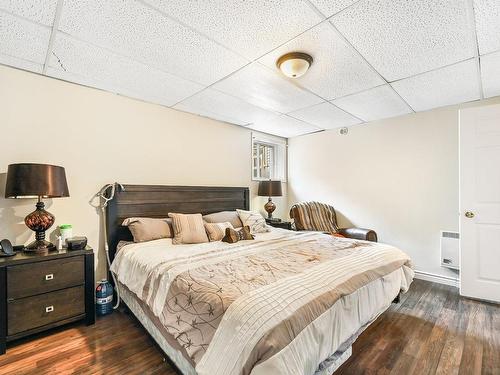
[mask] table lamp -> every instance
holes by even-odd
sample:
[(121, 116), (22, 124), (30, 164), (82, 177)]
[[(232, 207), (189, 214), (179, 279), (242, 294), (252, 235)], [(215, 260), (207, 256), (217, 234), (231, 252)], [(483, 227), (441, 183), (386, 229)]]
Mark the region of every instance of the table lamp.
[(276, 207), (271, 197), (278, 196), (282, 196), (282, 185), (281, 181), (277, 180), (274, 181), (272, 180), (259, 181), (258, 196), (268, 196), (268, 202), (263, 206), (268, 214), (268, 220), (274, 220), (278, 221), (280, 219), (273, 219), (272, 214)]
[(69, 197), (69, 192), (67, 184), (65, 170), (63, 167), (51, 165), (26, 163), (8, 165), (5, 195), (6, 198), (37, 198), (36, 210), (26, 216), (25, 221), (26, 226), (35, 232), (35, 240), (26, 247), (24, 251), (42, 253), (56, 249), (55, 245), (45, 240), (45, 232), (54, 224), (55, 218), (52, 214), (45, 210), (42, 198), (50, 198)]

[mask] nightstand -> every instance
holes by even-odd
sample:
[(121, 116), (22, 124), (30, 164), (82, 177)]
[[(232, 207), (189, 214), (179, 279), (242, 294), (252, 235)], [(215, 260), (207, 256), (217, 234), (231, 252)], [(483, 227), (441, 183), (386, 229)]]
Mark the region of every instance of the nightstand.
[(24, 337), (50, 329), (68, 323), (84, 319), (87, 326), (95, 323), (94, 275), (94, 256), (92, 248), (88, 247), (84, 250), (71, 251), (65, 250), (54, 251), (47, 254), (39, 254), (19, 253), (14, 256), (0, 258), (0, 354), (4, 354), (6, 350), (6, 343)]
[(266, 224), (267, 224), (273, 227), (278, 228), (290, 230), (292, 230), (292, 222), (286, 221), (280, 221), (270, 220), (266, 219)]

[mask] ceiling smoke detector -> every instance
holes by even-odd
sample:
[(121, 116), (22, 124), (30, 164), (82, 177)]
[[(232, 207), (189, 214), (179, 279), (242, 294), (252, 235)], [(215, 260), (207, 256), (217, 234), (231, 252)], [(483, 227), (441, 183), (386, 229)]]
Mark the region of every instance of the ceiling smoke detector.
[(276, 63), (277, 67), (279, 68), (284, 75), (290, 78), (296, 78), (300, 77), (306, 73), (313, 62), (313, 58), (309, 55), (305, 53), (299, 52), (292, 52), (284, 55), (279, 58)]

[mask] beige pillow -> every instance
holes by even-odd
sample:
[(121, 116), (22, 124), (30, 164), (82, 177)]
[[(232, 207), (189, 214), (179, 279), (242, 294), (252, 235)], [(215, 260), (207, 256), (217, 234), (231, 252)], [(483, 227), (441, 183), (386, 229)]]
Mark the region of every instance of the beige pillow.
[(204, 223), (201, 214), (189, 214), (169, 213), (168, 216), (172, 219), (174, 232), (173, 244), (192, 244), (209, 242), (205, 229)]
[(260, 213), (252, 211), (240, 210), (236, 210), (244, 226), (249, 226), (252, 234), (256, 233), (260, 233), (269, 232), (266, 222), (264, 218)]
[(234, 228), (238, 228), (243, 226), (238, 214), (236, 211), (222, 211), (202, 216), (204, 217), (202, 219), (208, 223), (219, 223), (230, 222)]
[(207, 233), (210, 240), (211, 241), (221, 241), (225, 234), (226, 228), (229, 228), (234, 229), (233, 225), (229, 222), (225, 222), (221, 223), (205, 223), (205, 228)]
[(165, 238), (172, 238), (173, 236), (172, 220), (168, 218), (151, 218), (131, 217), (133, 218), (128, 218), (123, 221), (122, 225), (128, 227), (132, 234), (135, 242), (142, 242)]

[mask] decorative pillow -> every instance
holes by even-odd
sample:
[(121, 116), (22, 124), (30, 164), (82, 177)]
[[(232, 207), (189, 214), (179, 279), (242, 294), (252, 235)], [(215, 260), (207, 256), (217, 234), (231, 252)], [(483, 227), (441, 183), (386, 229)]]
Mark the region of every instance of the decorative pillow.
[(238, 214), (236, 211), (222, 211), (202, 216), (205, 222), (210, 223), (219, 223), (230, 222), (234, 228), (239, 228), (243, 226)]
[(205, 223), (204, 225), (210, 241), (220, 241), (224, 237), (226, 228), (234, 229), (233, 225), (229, 222), (225, 222), (221, 223)]
[(128, 218), (123, 221), (122, 225), (128, 227), (132, 234), (135, 242), (142, 242), (165, 238), (172, 238), (173, 236), (172, 220), (168, 218), (151, 218), (131, 217), (133, 218)]
[(168, 215), (172, 220), (173, 224), (174, 236), (172, 243), (175, 244), (192, 244), (209, 242), (205, 229), (203, 220), (201, 214), (189, 214), (169, 213)]
[(269, 232), (264, 217), (260, 213), (251, 211), (239, 210), (238, 208), (237, 212), (244, 226), (249, 226), (252, 234), (256, 233), (260, 233)]
[(250, 229), (248, 226), (244, 226), (243, 228), (237, 231), (237, 230), (230, 228), (226, 228), (225, 235), (222, 239), (222, 242), (233, 243), (235, 243), (241, 240), (254, 240), (254, 236), (250, 233)]

